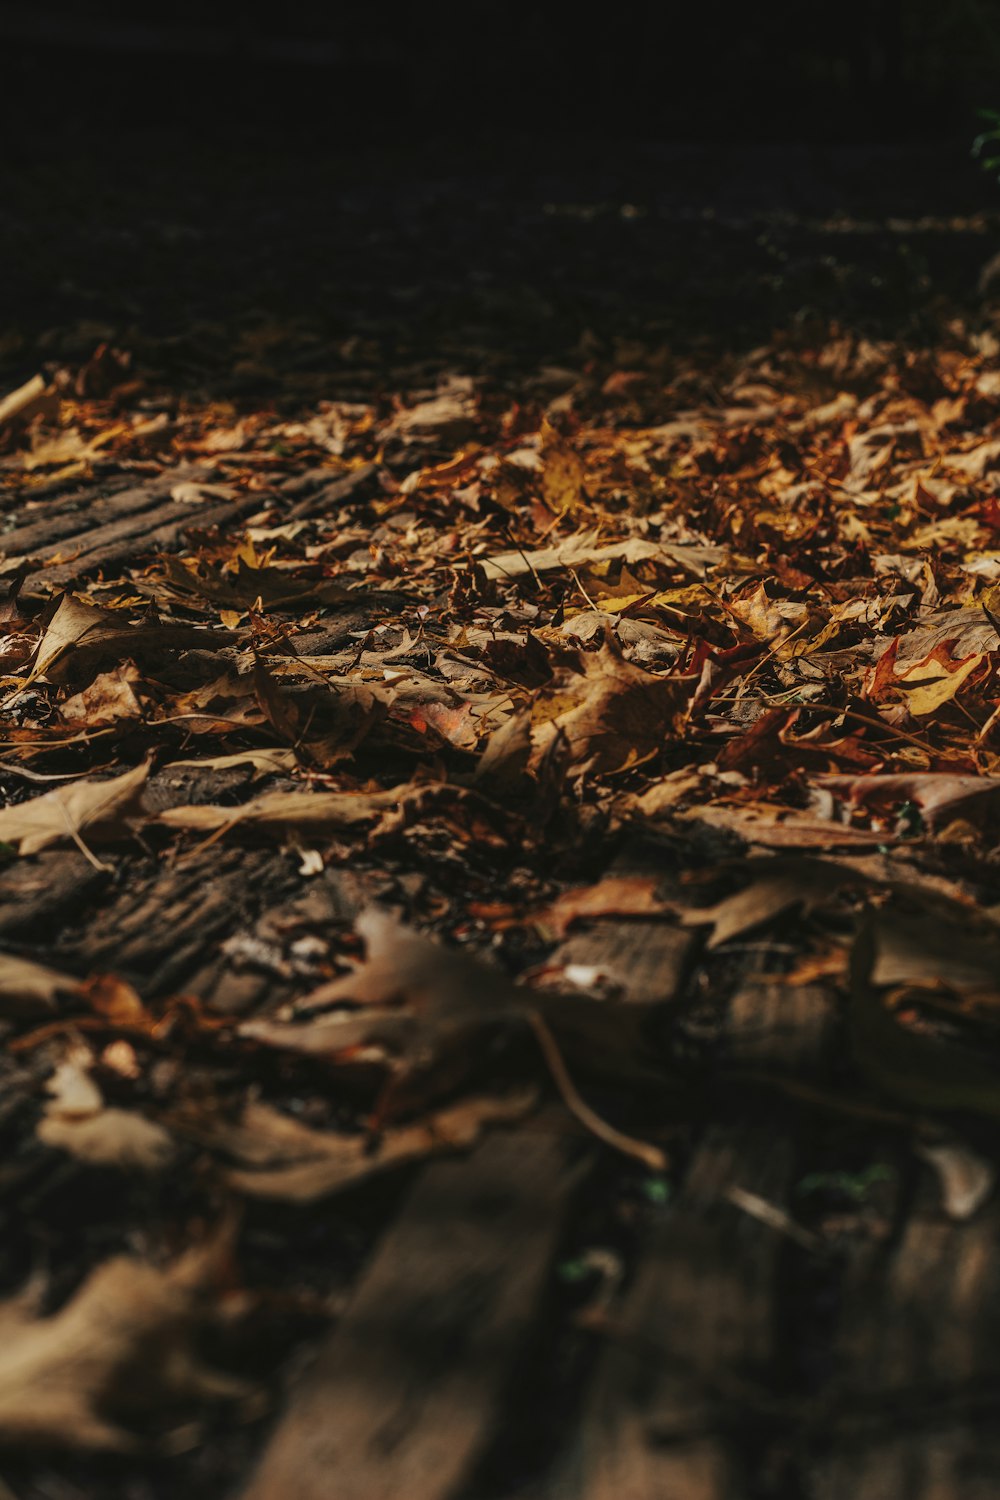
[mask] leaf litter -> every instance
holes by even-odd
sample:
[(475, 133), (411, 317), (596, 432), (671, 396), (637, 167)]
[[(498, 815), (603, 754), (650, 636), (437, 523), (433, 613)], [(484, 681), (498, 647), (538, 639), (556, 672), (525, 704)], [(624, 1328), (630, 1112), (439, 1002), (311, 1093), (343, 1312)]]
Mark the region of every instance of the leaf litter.
[[(294, 1209), (399, 1181), (424, 1157), (470, 1151), (489, 1129), (511, 1129), (554, 1098), (571, 1133), (649, 1171), (668, 1172), (741, 1074), (700, 1060), (690, 1012), (710, 1037), (724, 1029), (717, 1004), (752, 950), (791, 988), (820, 986), (837, 1016), (837, 1068), (798, 1079), (804, 1126), (830, 1112), (904, 1131), (956, 1222), (976, 1216), (993, 1192), (1000, 1106), (996, 914), (1000, 841), (999, 406), (989, 379), (997, 351), (968, 327), (920, 353), (827, 329), (715, 361), (643, 347), (587, 346), (550, 400), (498, 378), (399, 370), (394, 397), (298, 399), (294, 412), (205, 399), (177, 404), (155, 382), (113, 403), (95, 392), (123, 377), (118, 360), (27, 381), (0, 402), (10, 590), (2, 611), (1, 877), (22, 920), (0, 933), (0, 1021), (16, 1107), (0, 1124), (28, 1166), (0, 1179), (12, 1202), (35, 1170), (72, 1183), (94, 1243), (145, 1252), (78, 1257), (45, 1316), (13, 1285), (31, 1269), (24, 1256), (5, 1263), (0, 1443), (126, 1449), (149, 1440), (147, 1421), (197, 1398), (246, 1399), (248, 1383), (202, 1362), (194, 1335), (226, 1299), (201, 1251), (165, 1258), (240, 1199), (252, 1223), (227, 1273), (251, 1325), (271, 1296), (254, 1243), (254, 1203)], [(599, 967), (548, 961), (574, 933), (626, 943), (655, 925), (694, 943), (693, 979), (679, 993), (665, 972), (661, 1001), (633, 1005), (601, 988)], [(154, 528), (87, 550), (114, 501), (166, 476)], [(824, 1238), (734, 1179), (718, 1194), (813, 1254)], [(106, 1182), (179, 1196), (150, 1233), (100, 1198)], [(788, 1101), (788, 1078), (763, 1065), (754, 1081)], [(656, 870), (614, 863), (641, 845)]]

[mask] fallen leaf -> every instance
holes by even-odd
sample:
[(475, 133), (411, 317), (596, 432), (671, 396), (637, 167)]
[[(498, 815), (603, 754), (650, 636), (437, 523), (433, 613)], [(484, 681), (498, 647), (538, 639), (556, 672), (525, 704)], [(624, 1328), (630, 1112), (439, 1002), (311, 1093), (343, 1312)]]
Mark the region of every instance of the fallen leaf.
[(605, 916), (645, 915), (664, 911), (664, 904), (655, 894), (661, 882), (656, 876), (609, 876), (594, 885), (566, 891), (539, 914), (538, 920), (560, 940), (575, 923), (588, 921)]
[(707, 947), (713, 949), (737, 936), (774, 920), (789, 911), (799, 907), (806, 916), (834, 896), (844, 885), (864, 883), (864, 877), (831, 862), (812, 859), (776, 857), (745, 862), (752, 879), (743, 889), (712, 907), (700, 908), (684, 913), (682, 920), (685, 926), (713, 925)]
[(59, 712), (63, 721), (95, 727), (143, 718), (144, 708), (136, 690), (143, 689), (143, 678), (134, 663), (128, 662), (96, 677), (83, 691), (68, 698), (60, 705)]
[(59, 787), (23, 803), (0, 810), (0, 841), (15, 846), (22, 855), (29, 855), (70, 839), (101, 840), (120, 836), (130, 814), (139, 810), (139, 797), (149, 775), (150, 765), (146, 762), (118, 776), (99, 781), (85, 779)]
[(30, 1292), (0, 1304), (0, 1442), (5, 1446), (126, 1451), (140, 1447), (140, 1438), (124, 1424), (181, 1402), (240, 1398), (250, 1393), (247, 1383), (203, 1365), (194, 1345), (199, 1326), (206, 1319), (199, 1296), (213, 1274), (213, 1256), (197, 1249), (164, 1270), (122, 1255), (99, 1265), (66, 1304), (50, 1316), (37, 1316), (37, 1293)]
[(471, 1148), (487, 1128), (520, 1120), (537, 1102), (534, 1090), (512, 1095), (469, 1098), (431, 1114), (419, 1122), (386, 1129), (373, 1140), (364, 1135), (342, 1135), (313, 1129), (263, 1104), (249, 1104), (237, 1126), (212, 1129), (204, 1138), (207, 1145), (236, 1159), (242, 1167), (226, 1172), (226, 1180), (233, 1188), (249, 1196), (294, 1203), (315, 1202), (390, 1169), (427, 1156)]
[(586, 500), (586, 473), (582, 460), (569, 441), (546, 422), (542, 428), (541, 467), (541, 479), (542, 495), (546, 506), (555, 516), (562, 516), (579, 508)]
[(29, 1014), (54, 1010), (60, 998), (78, 993), (79, 981), (28, 959), (8, 954), (0, 954), (0, 1015)]
[[(387, 791), (363, 792), (345, 792), (299, 791), (266, 793), (237, 806), (196, 805), (171, 808), (160, 813), (155, 821), (175, 828), (204, 831), (240, 826), (261, 830), (308, 830), (312, 833), (348, 828), (375, 818), (382, 812), (397, 807), (410, 788), (398, 787)], [(0, 838), (3, 838), (3, 814), (0, 812)]]
[(658, 675), (627, 663), (610, 634), (599, 652), (580, 652), (572, 665), (558, 668), (551, 682), (536, 693), (531, 710), (532, 766), (536, 767), (557, 740), (566, 747), (567, 760), (578, 776), (615, 773), (640, 765), (662, 751), (665, 742), (679, 733), (696, 679)]
[(202, 770), (221, 771), (249, 766), (253, 769), (255, 777), (270, 774), (289, 774), (298, 768), (298, 758), (293, 750), (264, 748), (256, 750), (240, 751), (213, 757), (174, 760), (162, 768), (164, 773), (181, 768), (197, 771)]
[(822, 774), (815, 777), (815, 784), (820, 788), (836, 794), (852, 808), (860, 807), (882, 809), (893, 808), (904, 802), (911, 802), (920, 808), (928, 823), (938, 823), (945, 814), (977, 802), (984, 802), (1000, 792), (1000, 776), (979, 776), (946, 772), (909, 772), (888, 774), (852, 776), (848, 775)]

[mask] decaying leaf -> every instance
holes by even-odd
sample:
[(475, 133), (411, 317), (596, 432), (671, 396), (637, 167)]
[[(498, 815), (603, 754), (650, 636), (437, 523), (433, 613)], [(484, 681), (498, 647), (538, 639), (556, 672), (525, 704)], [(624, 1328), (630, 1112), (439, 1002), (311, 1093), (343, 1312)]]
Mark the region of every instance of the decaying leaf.
[(61, 998), (75, 994), (80, 990), (79, 981), (33, 961), (10, 954), (0, 954), (0, 1015), (21, 1015), (54, 1010)]
[(470, 1098), (432, 1113), (416, 1123), (388, 1128), (373, 1140), (364, 1135), (340, 1135), (311, 1128), (263, 1104), (249, 1104), (238, 1124), (210, 1129), (203, 1137), (208, 1145), (234, 1159), (240, 1165), (225, 1175), (232, 1188), (249, 1196), (295, 1203), (313, 1202), (343, 1190), (377, 1174), (430, 1155), (469, 1149), (490, 1126), (509, 1124), (523, 1117), (537, 1101), (533, 1089), (510, 1095)]
[(50, 1098), (36, 1132), (43, 1144), (65, 1151), (85, 1165), (156, 1171), (166, 1168), (175, 1156), (173, 1139), (163, 1127), (135, 1112), (105, 1105), (100, 1091), (80, 1062), (68, 1060), (57, 1069), (47, 1087)]
[(16, 846), (22, 855), (34, 854), (54, 844), (84, 838), (91, 842), (121, 835), (130, 815), (137, 812), (142, 789), (148, 778), (150, 767), (147, 762), (119, 775), (105, 780), (82, 780), (56, 788), (26, 802), (0, 810), (0, 841)]
[(536, 766), (557, 741), (566, 747), (568, 763), (578, 775), (615, 773), (644, 764), (663, 749), (664, 742), (681, 729), (694, 679), (661, 676), (628, 664), (610, 635), (597, 653), (580, 652), (575, 664), (558, 669), (551, 684), (538, 691), (531, 709), (532, 763)]
[(559, 939), (577, 922), (585, 922), (605, 916), (638, 916), (664, 912), (665, 906), (656, 894), (660, 882), (656, 876), (607, 876), (595, 885), (566, 891), (540, 914), (540, 921)]
[(106, 1261), (95, 1270), (64, 1306), (50, 1316), (38, 1316), (35, 1294), (29, 1292), (0, 1305), (0, 1445), (128, 1451), (142, 1442), (131, 1424), (184, 1402), (238, 1398), (249, 1394), (247, 1383), (202, 1364), (195, 1351), (195, 1335), (205, 1316), (199, 1295), (212, 1277), (215, 1252), (198, 1249), (163, 1269), (123, 1256)]

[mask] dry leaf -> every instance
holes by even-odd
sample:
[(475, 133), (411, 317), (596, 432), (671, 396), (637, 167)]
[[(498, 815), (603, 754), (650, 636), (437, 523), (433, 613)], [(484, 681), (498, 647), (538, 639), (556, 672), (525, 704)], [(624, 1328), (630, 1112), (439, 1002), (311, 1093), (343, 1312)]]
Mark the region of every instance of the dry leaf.
[(748, 869), (753, 870), (753, 879), (745, 888), (712, 907), (701, 908), (685, 913), (682, 919), (687, 927), (711, 923), (714, 929), (706, 947), (713, 949), (737, 936), (760, 926), (797, 907), (806, 915), (838, 892), (845, 884), (864, 883), (864, 876), (830, 862), (805, 858), (789, 859), (777, 858), (747, 861)]
[(569, 765), (580, 775), (610, 774), (638, 766), (655, 756), (681, 728), (695, 679), (660, 676), (627, 663), (610, 634), (598, 653), (579, 653), (575, 665), (558, 669), (551, 682), (537, 692), (531, 710), (532, 766), (537, 766), (558, 740), (565, 747)]
[(142, 718), (144, 710), (137, 691), (143, 688), (143, 677), (134, 663), (128, 662), (105, 673), (101, 673), (82, 691), (66, 699), (60, 706), (60, 716), (64, 722), (94, 727)]
[(586, 501), (586, 473), (582, 460), (568, 440), (545, 422), (542, 429), (542, 445), (541, 449), (542, 473), (541, 477), (542, 493), (545, 504), (554, 515), (560, 516), (577, 509)]
[(248, 1105), (238, 1125), (208, 1131), (205, 1143), (235, 1158), (242, 1166), (225, 1174), (232, 1187), (250, 1196), (295, 1203), (317, 1201), (392, 1168), (433, 1154), (470, 1148), (491, 1125), (507, 1124), (523, 1117), (535, 1104), (536, 1094), (531, 1089), (512, 1096), (470, 1098), (436, 1112), (417, 1123), (390, 1128), (373, 1140), (363, 1135), (350, 1136), (315, 1130), (263, 1104)]
[(515, 550), (479, 560), (485, 577), (490, 581), (511, 579), (558, 570), (567, 570), (586, 564), (601, 564), (620, 560), (632, 564), (644, 561), (655, 561), (671, 567), (680, 567), (697, 578), (704, 577), (707, 570), (726, 561), (726, 552), (723, 548), (684, 543), (653, 542), (640, 537), (632, 537), (620, 542), (600, 543), (600, 530), (591, 530), (544, 548), (532, 550)]
[(92, 842), (120, 835), (130, 813), (138, 811), (139, 797), (148, 777), (150, 766), (148, 761), (118, 776), (100, 781), (84, 779), (66, 786), (61, 786), (23, 803), (0, 810), (0, 842), (15, 846), (22, 855), (30, 855), (69, 839), (84, 838)]
[(295, 751), (275, 748), (266, 748), (255, 750), (242, 751), (201, 759), (185, 759), (173, 761), (162, 768), (164, 773), (181, 768), (197, 771), (202, 770), (219, 771), (249, 766), (253, 768), (255, 778), (267, 774), (289, 774), (298, 768), (298, 760)]
[(195, 1352), (195, 1336), (203, 1317), (199, 1295), (213, 1273), (214, 1255), (198, 1249), (164, 1270), (124, 1256), (98, 1266), (64, 1307), (48, 1317), (37, 1316), (36, 1296), (29, 1293), (0, 1304), (0, 1445), (128, 1451), (140, 1442), (125, 1424), (175, 1402), (241, 1398), (250, 1391), (244, 1382), (204, 1366)]
[(78, 994), (79, 981), (27, 959), (3, 953), (0, 957), (0, 1015), (16, 1015), (54, 1010), (60, 997)]
[(851, 807), (887, 809), (908, 801), (919, 807), (929, 823), (938, 823), (945, 814), (995, 796), (1000, 790), (1000, 776), (980, 776), (943, 772), (907, 773), (875, 775), (820, 775), (814, 778), (816, 786), (834, 793)]
[(592, 886), (566, 891), (539, 915), (539, 920), (560, 940), (576, 922), (587, 921), (605, 916), (627, 916), (652, 914), (664, 911), (664, 903), (655, 895), (661, 882), (657, 876), (609, 876)]
[[(266, 793), (238, 806), (195, 805), (168, 809), (158, 815), (157, 822), (176, 828), (205, 831), (238, 826), (270, 831), (308, 829), (310, 833), (333, 832), (365, 822), (398, 805), (410, 787), (399, 787), (385, 791), (367, 792), (343, 792), (299, 791)], [(0, 814), (0, 838), (2, 834), (2, 814)]]

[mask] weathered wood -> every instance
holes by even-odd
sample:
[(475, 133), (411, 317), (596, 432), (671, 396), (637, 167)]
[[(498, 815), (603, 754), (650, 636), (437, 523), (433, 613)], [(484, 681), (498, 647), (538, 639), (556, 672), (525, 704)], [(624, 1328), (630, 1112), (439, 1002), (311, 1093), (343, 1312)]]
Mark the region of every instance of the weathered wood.
[(150, 996), (167, 995), (187, 986), (190, 979), (217, 952), (220, 940), (252, 922), (264, 904), (279, 901), (299, 884), (292, 861), (278, 852), (212, 847), (165, 868), (135, 863), (131, 879), (122, 882), (113, 895), (83, 927), (62, 937), (57, 950), (65, 962), (77, 969), (113, 969)]
[(564, 1141), (536, 1125), (490, 1137), (468, 1158), (438, 1161), (423, 1170), (399, 1217), (381, 1243), (340, 1323), (296, 1391), (242, 1499), (246, 1500), (443, 1500), (457, 1492), (492, 1438), (515, 1362), (530, 1342), (570, 1194), (573, 1177), (567, 1170)]
[[(71, 538), (49, 552), (44, 547), (31, 562), (41, 564), (26, 575), (23, 592), (27, 595), (68, 586), (77, 580), (103, 569), (119, 567), (144, 555), (180, 549), (187, 532), (226, 526), (266, 507), (266, 497), (257, 493), (195, 508), (182, 502), (167, 501), (146, 512), (112, 521), (88, 531), (78, 538)], [(46, 561), (68, 555), (66, 562)]]
[(164, 474), (153, 477), (138, 485), (130, 485), (127, 479), (61, 494), (47, 501), (35, 502), (33, 490), (27, 492), (20, 510), (30, 518), (0, 535), (0, 546), (5, 557), (28, 555), (72, 538), (85, 538), (95, 529), (125, 518), (144, 514), (158, 506), (178, 482), (204, 477), (205, 470), (192, 465), (181, 465)]
[(853, 1254), (841, 1290), (842, 1317), (834, 1351), (838, 1376), (828, 1396), (832, 1414), (815, 1435), (822, 1454), (813, 1462), (809, 1490), (816, 1500), (896, 1500), (995, 1500), (1000, 1472), (1000, 1443), (995, 1416), (1000, 1387), (1000, 1207), (994, 1203), (969, 1223), (951, 1223), (941, 1213), (938, 1187), (927, 1170), (911, 1210), (903, 1201), (896, 1205), (905, 1218), (897, 1241), (862, 1240)]
[(682, 984), (693, 943), (692, 932), (665, 920), (632, 919), (628, 921), (601, 919), (590, 930), (572, 935), (563, 943), (554, 957), (562, 967), (577, 966), (582, 969), (594, 969), (619, 989), (623, 999), (636, 1004), (653, 1004), (674, 999)]
[[(621, 999), (631, 1004), (648, 1005), (675, 1000), (686, 977), (689, 960), (698, 940), (693, 932), (666, 916), (650, 918), (625, 918), (610, 916), (590, 917), (586, 929), (570, 933), (548, 960), (553, 967), (592, 969), (618, 990)], [(674, 892), (677, 879), (676, 864), (661, 845), (635, 837), (616, 855), (605, 873), (609, 877), (649, 876), (657, 878), (662, 893)]]
[[(289, 519), (297, 519), (327, 513), (358, 493), (375, 473), (375, 465), (366, 464), (331, 482), (320, 482), (318, 487), (302, 487), (308, 490), (293, 504), (286, 514)], [(291, 486), (285, 485), (285, 492), (302, 494), (302, 490), (291, 491)]]
[(112, 879), (107, 871), (97, 870), (78, 850), (48, 850), (34, 857), (19, 860), (0, 871), (0, 935), (6, 938), (50, 944), (60, 922), (67, 917), (81, 919), (95, 897)]
[[(756, 1430), (757, 1404), (768, 1405), (778, 1381), (779, 1340), (777, 1311), (783, 1258), (789, 1245), (777, 1229), (732, 1202), (734, 1189), (782, 1212), (786, 1207), (795, 1159), (794, 1141), (766, 1114), (756, 1124), (713, 1126), (696, 1149), (677, 1199), (642, 1249), (635, 1277), (611, 1320), (609, 1339), (586, 1400), (576, 1436), (539, 1497), (548, 1500), (745, 1500), (752, 1493), (762, 1458)], [(755, 985), (733, 998), (733, 1042), (752, 1020), (753, 1049), (788, 1064), (813, 1058), (824, 1042), (826, 1020), (813, 1003), (778, 985)]]

